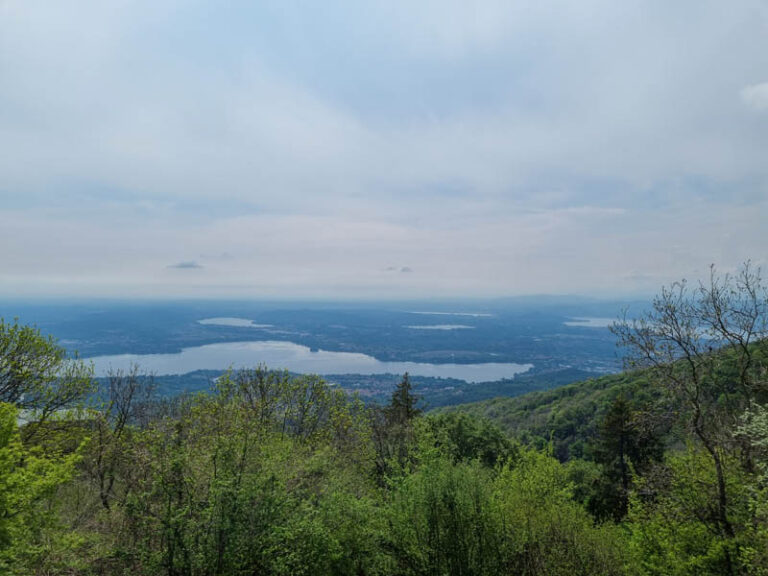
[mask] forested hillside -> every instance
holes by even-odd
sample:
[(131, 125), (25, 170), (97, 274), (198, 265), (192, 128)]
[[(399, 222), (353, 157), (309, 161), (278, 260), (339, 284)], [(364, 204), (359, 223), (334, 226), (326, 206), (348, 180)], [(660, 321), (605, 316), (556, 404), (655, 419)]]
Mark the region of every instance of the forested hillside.
[(384, 406), (369, 406), (315, 376), (296, 376), (260, 367), (226, 374), (206, 393), (159, 399), (153, 395), (152, 380), (138, 370), (113, 373), (105, 387), (95, 390), (87, 365), (67, 358), (56, 342), (30, 327), (0, 322), (0, 570), (3, 574), (138, 575), (366, 574), (433, 575), (707, 575), (768, 574), (768, 400), (766, 324), (768, 302), (758, 276), (747, 265), (736, 278), (713, 276), (710, 284), (691, 289), (681, 283), (663, 291), (646, 317), (621, 322), (614, 330), (629, 352), (632, 371), (517, 398), (487, 402), (444, 413), (425, 413), (407, 374)]
[(490, 420), (511, 436), (541, 448), (551, 443), (555, 456), (562, 461), (585, 457), (590, 444), (598, 437), (600, 425), (613, 404), (620, 401), (633, 406), (635, 411), (660, 411), (672, 409), (662, 388), (652, 381), (644, 370), (601, 377), (563, 386), (550, 390), (533, 392), (516, 397), (498, 397), (491, 400), (465, 404), (441, 409), (441, 413), (459, 413)]
[[(219, 380), (211, 393), (160, 401), (151, 400), (150, 380), (135, 372), (114, 374), (98, 405), (46, 417), (20, 421), (17, 407), (3, 403), (0, 460), (3, 466), (0, 566), (8, 574), (483, 574), (506, 573), (559, 574), (621, 574), (627, 558), (621, 531), (611, 523), (597, 524), (576, 499), (567, 469), (544, 451), (526, 449), (486, 422), (463, 416), (423, 417), (407, 376), (401, 382), (387, 406), (372, 410), (313, 376), (296, 377), (260, 368), (233, 373)], [(16, 378), (23, 351), (8, 362), (4, 389), (25, 384)], [(5, 334), (22, 332), (30, 342), (39, 337), (29, 329), (4, 326)], [(53, 395), (75, 385), (64, 372)]]

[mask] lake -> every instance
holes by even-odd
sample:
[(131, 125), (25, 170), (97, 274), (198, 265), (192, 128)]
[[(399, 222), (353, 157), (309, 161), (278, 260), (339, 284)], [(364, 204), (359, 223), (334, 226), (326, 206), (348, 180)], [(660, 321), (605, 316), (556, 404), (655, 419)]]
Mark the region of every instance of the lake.
[(94, 364), (96, 375), (103, 376), (111, 369), (127, 370), (135, 362), (142, 370), (158, 375), (181, 374), (204, 369), (216, 370), (229, 368), (252, 367), (262, 363), (271, 368), (288, 370), (299, 373), (332, 374), (402, 374), (408, 371), (410, 375), (460, 379), (471, 383), (493, 381), (509, 378), (533, 368), (533, 364), (499, 363), (459, 364), (438, 364), (411, 362), (386, 362), (361, 353), (336, 352), (316, 350), (290, 342), (280, 341), (250, 341), (246, 342), (221, 343), (185, 348), (181, 352), (166, 354), (129, 354), (98, 356), (86, 359)]
[(562, 323), (565, 325), (573, 327), (604, 328), (610, 328), (617, 320), (617, 318), (601, 317), (576, 317)]

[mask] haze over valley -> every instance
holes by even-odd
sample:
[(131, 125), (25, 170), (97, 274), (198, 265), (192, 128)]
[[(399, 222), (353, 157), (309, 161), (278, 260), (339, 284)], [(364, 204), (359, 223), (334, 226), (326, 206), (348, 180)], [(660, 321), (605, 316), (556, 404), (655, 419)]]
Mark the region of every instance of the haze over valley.
[[(167, 382), (169, 390), (159, 389), (159, 393), (205, 390), (211, 383), (195, 374), (207, 370), (208, 381), (228, 368), (251, 367), (260, 364), (297, 373), (316, 373), (374, 400), (384, 400), (404, 372), (408, 372), (424, 391), (425, 400), (436, 405), (517, 393), (620, 370), (621, 362), (603, 316), (618, 311), (628, 303), (598, 301), (581, 298), (534, 298), (497, 301), (326, 303), (264, 302), (129, 302), (0, 304), (0, 314), (12, 314), (59, 338), (62, 346), (93, 363), (97, 376), (104, 376), (111, 370), (127, 370), (134, 364), (157, 376), (160, 383)], [(634, 307), (641, 311), (643, 302), (635, 302)]]

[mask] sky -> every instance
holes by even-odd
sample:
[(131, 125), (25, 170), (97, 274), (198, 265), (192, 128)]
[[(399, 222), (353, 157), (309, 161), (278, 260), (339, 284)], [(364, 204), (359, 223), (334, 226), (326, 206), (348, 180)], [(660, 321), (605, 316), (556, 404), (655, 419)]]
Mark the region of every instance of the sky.
[(0, 0), (0, 296), (327, 298), (495, 297), (528, 294), (576, 294), (606, 297), (652, 294), (672, 280), (705, 276), (711, 263), (726, 273), (748, 259), (768, 268), (768, 4), (765, 0), (553, 1), (362, 0), (357, 2), (114, 0)]

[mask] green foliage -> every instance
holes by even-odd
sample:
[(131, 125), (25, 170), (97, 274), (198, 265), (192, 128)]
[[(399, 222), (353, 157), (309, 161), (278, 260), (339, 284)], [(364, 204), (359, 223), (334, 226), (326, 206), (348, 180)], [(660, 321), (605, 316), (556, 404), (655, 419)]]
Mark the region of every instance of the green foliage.
[(601, 465), (601, 475), (595, 484), (595, 488), (588, 505), (595, 516), (602, 519), (609, 518), (620, 520), (626, 514), (633, 473), (643, 473), (652, 462), (660, 460), (663, 455), (663, 445), (654, 428), (653, 421), (646, 415), (634, 410), (631, 404), (622, 396), (618, 396), (612, 402), (599, 425), (597, 438), (592, 447), (592, 458)]
[[(376, 514), (370, 443), (358, 401), (347, 401), (318, 378), (293, 378), (256, 372), (251, 375), (238, 374), (217, 384), (222, 394), (188, 399), (177, 408), (177, 414), (156, 421), (133, 435), (131, 467), (123, 471), (124, 499), (109, 515), (120, 516), (123, 528), (116, 549), (123, 565), (156, 573), (179, 574), (340, 574), (373, 573), (383, 561), (377, 542), (381, 515)], [(259, 396), (248, 395), (263, 385)]]
[[(628, 527), (631, 533), (630, 546), (634, 562), (640, 574), (655, 575), (762, 574), (768, 567), (764, 562), (766, 546), (765, 513), (755, 507), (753, 487), (749, 477), (735, 458), (724, 454), (723, 459), (727, 479), (728, 513), (736, 529), (733, 538), (724, 538), (716, 529), (719, 510), (711, 503), (718, 501), (717, 474), (712, 460), (706, 452), (689, 446), (687, 451), (668, 455), (665, 464), (642, 481), (631, 502)], [(755, 564), (760, 552), (764, 561)]]
[(419, 399), (415, 396), (411, 382), (408, 373), (405, 373), (402, 379), (397, 385), (392, 395), (390, 403), (386, 410), (390, 422), (401, 424), (410, 422), (422, 412), (417, 406)]
[[(684, 280), (665, 287), (653, 301), (651, 309), (640, 317), (615, 324), (612, 330), (628, 350), (631, 365), (644, 367), (669, 396), (685, 409), (682, 420), (696, 443), (711, 461), (715, 481), (702, 484), (697, 494), (703, 501), (692, 511), (705, 528), (716, 536), (723, 573), (736, 574), (741, 562), (739, 543), (745, 520), (740, 514), (743, 498), (739, 497), (738, 473), (751, 473), (751, 446), (736, 432), (740, 417), (754, 402), (764, 400), (768, 394), (765, 359), (768, 330), (768, 288), (763, 285), (760, 273), (747, 261), (734, 275), (718, 275), (712, 266), (709, 282), (691, 288)], [(736, 458), (742, 459), (737, 467), (730, 462)]]
[(504, 564), (508, 573), (539, 575), (572, 575), (623, 574), (623, 553), (625, 543), (620, 529), (611, 525), (596, 526), (584, 507), (573, 499), (573, 484), (569, 480), (567, 469), (550, 455), (534, 450), (524, 450), (514, 466), (506, 465), (500, 472), (494, 484), (494, 498), (503, 522), (504, 538)]
[(444, 414), (431, 415), (424, 419), (424, 423), (427, 433), (431, 435), (436, 445), (440, 447), (442, 452), (452, 457), (455, 462), (477, 459), (483, 464), (490, 467), (514, 457), (517, 451), (517, 447), (502, 430), (488, 419), (462, 413), (442, 413)]
[(49, 552), (48, 535), (56, 520), (52, 510), (45, 505), (45, 500), (53, 494), (57, 487), (69, 480), (73, 474), (75, 464), (79, 457), (77, 453), (66, 456), (59, 454), (45, 453), (38, 447), (29, 448), (23, 445), (17, 423), (18, 409), (9, 403), (0, 403), (0, 571), (5, 574), (25, 574), (29, 568), (45, 561), (45, 556)]
[(58, 412), (83, 398), (93, 389), (92, 368), (76, 359), (68, 359), (65, 349), (58, 346), (54, 338), (43, 336), (38, 329), (28, 326), (19, 325), (16, 320), (12, 325), (0, 318), (0, 402), (12, 403), (25, 411), (24, 418), (32, 424), (25, 428), (24, 435), (30, 435), (40, 429), (45, 422)]
[(762, 476), (762, 483), (768, 486), (768, 407), (754, 403), (742, 416), (741, 423), (736, 432), (737, 436), (746, 441), (751, 449), (750, 457), (754, 460), (755, 465)]
[(597, 527), (584, 507), (573, 499), (573, 489), (565, 467), (549, 455), (533, 450), (524, 450), (500, 468), (489, 468), (476, 459), (457, 462), (438, 447), (421, 454), (418, 468), (412, 473), (398, 480), (392, 488), (390, 511), (390, 545), (398, 562), (398, 574), (523, 574), (537, 575), (564, 574), (623, 574), (625, 542), (621, 530), (609, 525)]
[(389, 512), (389, 544), (397, 561), (397, 574), (410, 575), (428, 575), (489, 574), (500, 573), (501, 559), (499, 552), (502, 543), (499, 517), (494, 512), (492, 504), (492, 473), (476, 462), (456, 463), (442, 455), (433, 454), (412, 474), (405, 477), (394, 487)]
[(552, 443), (554, 455), (562, 461), (589, 456), (590, 446), (598, 436), (600, 424), (609, 408), (616, 398), (621, 397), (634, 405), (665, 411), (667, 406), (661, 405), (662, 393), (661, 388), (649, 381), (646, 373), (639, 371), (606, 376), (545, 391), (535, 392), (511, 398), (502, 398), (438, 410), (439, 413), (460, 412), (484, 417), (497, 424), (502, 430), (525, 443), (542, 449)]
[(418, 399), (413, 392), (413, 388), (407, 372), (393, 393), (389, 404), (384, 407), (374, 407), (372, 416), (373, 432), (373, 439), (376, 452), (376, 460), (377, 474), (380, 481), (397, 470), (401, 470), (410, 463), (415, 440), (413, 423), (415, 418), (421, 414), (421, 410), (417, 407)]

